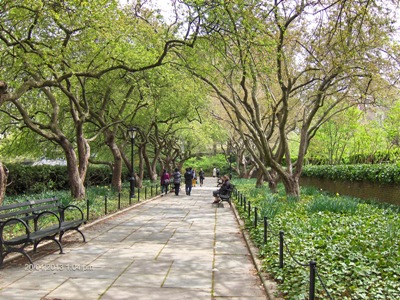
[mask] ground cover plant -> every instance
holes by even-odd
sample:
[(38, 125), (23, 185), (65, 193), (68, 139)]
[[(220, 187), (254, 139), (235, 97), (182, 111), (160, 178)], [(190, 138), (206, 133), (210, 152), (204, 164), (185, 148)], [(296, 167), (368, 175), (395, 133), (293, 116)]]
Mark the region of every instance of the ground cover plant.
[[(400, 299), (400, 207), (364, 201), (354, 198), (328, 194), (314, 188), (303, 188), (301, 199), (287, 199), (282, 190), (277, 194), (272, 194), (266, 189), (255, 189), (252, 180), (235, 180), (235, 184), (239, 192), (245, 196), (253, 208), (257, 207), (259, 220), (266, 216), (268, 220), (268, 234), (266, 243), (264, 243), (264, 224), (254, 225), (254, 213), (248, 214), (248, 210), (236, 202), (240, 215), (244, 220), (253, 240), (259, 248), (259, 254), (265, 270), (272, 275), (279, 284), (279, 288), (286, 299), (307, 299), (309, 290), (309, 261), (317, 261), (316, 299)], [(279, 268), (279, 233), (282, 229), (284, 233), (285, 246), (284, 251), (284, 268)]]

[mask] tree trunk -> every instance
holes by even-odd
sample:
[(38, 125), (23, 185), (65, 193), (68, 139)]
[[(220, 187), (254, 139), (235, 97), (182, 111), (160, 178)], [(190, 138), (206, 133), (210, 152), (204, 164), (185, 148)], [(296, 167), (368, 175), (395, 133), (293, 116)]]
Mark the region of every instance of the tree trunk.
[(300, 191), (299, 178), (296, 176), (291, 176), (287, 174), (284, 175), (286, 176), (282, 176), (282, 180), (285, 188), (286, 195), (290, 197), (293, 197), (298, 198), (300, 195)]
[(0, 80), (0, 107), (5, 100), (6, 95), (7, 97), (7, 88), (8, 86), (6, 82)]
[(149, 157), (147, 154), (146, 149), (144, 146), (143, 148), (139, 148), (141, 149), (141, 153), (145, 164), (147, 168), (148, 174), (150, 178), (151, 181), (153, 182), (157, 181), (158, 176), (157, 174), (156, 167), (156, 163), (159, 157), (159, 155), (157, 151), (154, 155), (154, 157), (152, 161), (151, 162)]
[(121, 177), (122, 173), (122, 159), (120, 153), (119, 154), (115, 153), (113, 153), (114, 157), (114, 161), (112, 171), (112, 177), (111, 184), (112, 188), (119, 192), (121, 191), (122, 187), (122, 181)]
[(67, 163), (67, 166), (69, 182), (71, 192), (71, 196), (75, 199), (85, 199), (85, 191), (84, 182), (81, 177), (80, 174), (77, 156), (72, 146), (67, 140), (63, 140), (65, 141), (60, 144), (64, 150)]
[(276, 171), (272, 170), (270, 170), (267, 175), (268, 183), (269, 188), (272, 193), (278, 193), (277, 186), (279, 178), (279, 177)]
[(122, 173), (122, 162), (123, 164), (121, 152), (118, 146), (115, 142), (115, 138), (113, 134), (111, 133), (106, 133), (106, 143), (110, 150), (113, 156), (114, 160), (114, 162), (112, 168), (112, 177), (111, 184), (112, 188), (119, 192), (121, 191), (122, 187), (122, 181), (121, 177)]
[(258, 169), (257, 172), (256, 188), (260, 188), (263, 187), (264, 181), (264, 174), (262, 169)]
[(138, 172), (135, 172), (135, 179), (136, 187), (138, 188), (142, 188), (142, 186), (144, 175), (144, 161), (141, 148), (142, 148), (142, 145), (139, 145), (138, 151), (139, 157)]
[(0, 205), (2, 205), (5, 195), (7, 183), (8, 174), (8, 170), (0, 161)]

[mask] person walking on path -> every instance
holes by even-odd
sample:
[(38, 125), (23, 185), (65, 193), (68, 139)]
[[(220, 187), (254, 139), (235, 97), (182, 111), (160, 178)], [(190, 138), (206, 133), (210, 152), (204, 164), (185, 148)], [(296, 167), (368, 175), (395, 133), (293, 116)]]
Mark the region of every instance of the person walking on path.
[(193, 179), (192, 180), (192, 187), (196, 187), (197, 179), (197, 174), (195, 169), (193, 169), (192, 172)]
[(213, 171), (213, 177), (216, 177), (217, 175), (217, 170), (214, 166)]
[(203, 175), (205, 175), (203, 170), (201, 167), (199, 174), (200, 182), (200, 186), (201, 186), (203, 185), (205, 176)]
[(172, 174), (174, 186), (175, 195), (179, 195), (181, 179), (181, 173), (180, 173), (178, 168), (175, 168), (175, 170), (173, 174)]
[(193, 174), (191, 168), (187, 168), (185, 174), (184, 173), (185, 183), (185, 187), (186, 195), (190, 195), (191, 194), (192, 186)]
[(170, 176), (168, 172), (164, 169), (160, 180), (161, 188), (161, 192), (163, 195), (164, 191), (166, 195), (168, 193), (168, 189), (170, 182)]

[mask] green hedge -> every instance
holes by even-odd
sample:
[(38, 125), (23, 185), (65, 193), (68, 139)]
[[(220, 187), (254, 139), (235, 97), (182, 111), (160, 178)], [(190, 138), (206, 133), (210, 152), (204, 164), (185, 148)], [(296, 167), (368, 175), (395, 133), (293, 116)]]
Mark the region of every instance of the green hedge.
[[(340, 164), (372, 164), (391, 163), (395, 163), (400, 160), (400, 148), (397, 148), (389, 150), (383, 150), (377, 151), (373, 153), (356, 153), (348, 156), (344, 156), (340, 162)], [(319, 165), (330, 164), (329, 158), (325, 155), (309, 155), (305, 160), (306, 164)]]
[[(214, 167), (220, 169), (220, 175), (230, 174), (229, 173), (229, 163), (226, 159), (224, 155), (225, 154), (218, 154), (216, 155), (211, 157), (207, 156), (195, 157), (190, 159), (185, 162), (183, 169), (187, 167), (191, 167), (194, 168), (198, 173), (202, 168), (204, 172), (205, 172), (206, 176), (212, 176), (213, 170)], [(233, 162), (235, 161), (233, 156), (232, 158)]]
[(390, 184), (396, 183), (400, 183), (400, 166), (393, 164), (363, 164), (359, 165), (308, 165), (303, 168), (302, 176), (324, 178), (334, 180), (363, 181), (366, 181)]
[[(7, 196), (14, 195), (40, 193), (47, 190), (69, 190), (69, 184), (66, 166), (51, 166), (47, 165), (37, 166), (28, 166), (20, 164), (7, 164), (7, 168), (9, 169), (9, 173), (8, 184), (6, 192)], [(110, 183), (112, 174), (110, 168), (106, 166), (90, 166), (86, 178), (85, 185), (87, 186), (106, 185)], [(127, 174), (124, 178), (128, 178)]]

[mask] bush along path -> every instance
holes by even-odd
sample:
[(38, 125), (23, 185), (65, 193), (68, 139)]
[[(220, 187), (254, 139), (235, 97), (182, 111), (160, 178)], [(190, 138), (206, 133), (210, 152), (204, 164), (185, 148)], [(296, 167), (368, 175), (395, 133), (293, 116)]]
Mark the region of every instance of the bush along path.
[(308, 165), (303, 168), (302, 176), (322, 178), (333, 180), (360, 181), (366, 181), (374, 183), (387, 184), (396, 184), (400, 183), (400, 165), (396, 164), (358, 164), (354, 165)]
[(279, 284), (279, 290), (289, 299), (400, 299), (400, 208), (395, 206), (365, 203), (358, 199), (327, 194), (312, 188), (303, 188), (301, 199), (287, 199), (282, 191), (277, 194), (270, 194), (267, 189), (256, 189), (253, 181), (237, 180), (233, 183), (237, 186), (235, 204), (253, 240), (259, 249), (259, 255), (265, 271), (273, 276)]

